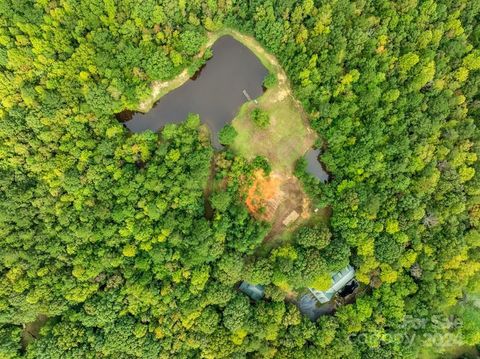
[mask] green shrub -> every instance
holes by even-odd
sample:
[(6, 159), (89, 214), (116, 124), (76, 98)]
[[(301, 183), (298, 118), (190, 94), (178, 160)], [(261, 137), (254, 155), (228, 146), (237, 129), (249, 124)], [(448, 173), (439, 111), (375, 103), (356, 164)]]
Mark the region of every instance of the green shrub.
[(256, 156), (252, 163), (254, 167), (254, 168), (258, 168), (262, 169), (267, 176), (269, 175), (271, 171), (271, 167), (267, 159), (263, 156)]
[(270, 122), (269, 116), (267, 112), (259, 108), (255, 108), (252, 112), (251, 117), (252, 121), (259, 127), (262, 128), (267, 128)]
[(234, 141), (238, 133), (232, 125), (225, 125), (219, 133), (219, 142), (224, 145), (231, 145)]
[(277, 83), (277, 79), (275, 75), (276, 74), (270, 73), (264, 78), (263, 82), (263, 86), (268, 89), (274, 87)]

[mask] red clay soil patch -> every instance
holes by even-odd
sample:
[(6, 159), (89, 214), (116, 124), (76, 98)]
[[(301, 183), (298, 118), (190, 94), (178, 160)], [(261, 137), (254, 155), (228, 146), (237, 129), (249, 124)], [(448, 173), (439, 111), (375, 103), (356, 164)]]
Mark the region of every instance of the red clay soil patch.
[(259, 170), (254, 173), (254, 181), (251, 187), (249, 188), (247, 193), (246, 204), (250, 212), (259, 219), (270, 221), (274, 213), (275, 205), (281, 194), (280, 187), (282, 181), (280, 177), (275, 174), (265, 177), (262, 170)]
[(269, 176), (265, 176), (262, 170), (260, 170), (254, 173), (254, 182), (247, 192), (246, 204), (250, 212), (256, 219), (267, 221), (272, 224), (272, 228), (266, 240), (268, 240), (283, 232), (287, 227), (283, 222), (295, 211), (301, 217), (287, 226), (293, 226), (302, 219), (306, 219), (310, 216), (311, 210), (310, 202), (297, 178), (291, 175), (278, 172), (272, 172)]

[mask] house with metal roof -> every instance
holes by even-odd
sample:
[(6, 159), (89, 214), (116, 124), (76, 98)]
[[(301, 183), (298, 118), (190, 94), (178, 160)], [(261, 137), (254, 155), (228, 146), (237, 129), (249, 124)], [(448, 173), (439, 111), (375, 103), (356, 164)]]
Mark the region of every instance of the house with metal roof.
[(320, 291), (313, 288), (308, 288), (315, 298), (321, 303), (326, 303), (330, 301), (334, 296), (338, 292), (343, 289), (346, 285), (353, 281), (355, 276), (355, 272), (354, 268), (350, 265), (332, 275), (332, 283), (331, 287), (324, 291)]
[(259, 285), (253, 285), (244, 281), (240, 284), (239, 289), (240, 291), (246, 294), (252, 299), (256, 301), (261, 299), (264, 295), (265, 290), (263, 286)]

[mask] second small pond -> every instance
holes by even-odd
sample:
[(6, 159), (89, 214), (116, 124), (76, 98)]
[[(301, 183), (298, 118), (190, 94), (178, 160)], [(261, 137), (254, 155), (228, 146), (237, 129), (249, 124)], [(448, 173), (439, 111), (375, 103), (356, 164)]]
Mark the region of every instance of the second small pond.
[(234, 118), (240, 106), (247, 101), (244, 91), (253, 99), (259, 96), (263, 93), (262, 83), (268, 71), (254, 54), (245, 46), (230, 36), (223, 36), (216, 41), (212, 47), (213, 56), (206, 64), (195, 79), (191, 79), (181, 86), (162, 97), (148, 113), (130, 113), (125, 124), (132, 132), (140, 132), (150, 129), (155, 131), (170, 123), (178, 123), (183, 121), (189, 113), (199, 114), (202, 122), (208, 125), (213, 135), (212, 144), (219, 149), (218, 132)]
[(311, 149), (305, 154), (305, 158), (307, 162), (307, 171), (315, 177), (321, 181), (325, 183), (329, 180), (329, 174), (325, 170), (322, 165), (319, 159), (320, 154), (321, 154), (320, 150), (316, 149)]

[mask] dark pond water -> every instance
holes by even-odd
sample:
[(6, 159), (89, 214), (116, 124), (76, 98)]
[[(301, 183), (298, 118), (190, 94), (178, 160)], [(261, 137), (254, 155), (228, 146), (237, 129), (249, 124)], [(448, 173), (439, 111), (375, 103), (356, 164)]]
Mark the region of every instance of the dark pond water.
[(212, 47), (213, 57), (208, 61), (199, 74), (193, 79), (188, 80), (185, 84), (162, 97), (148, 113), (136, 113), (126, 114), (132, 118), (124, 124), (133, 132), (140, 132), (149, 129), (155, 131), (169, 123), (178, 123), (183, 121), (189, 113), (199, 114), (202, 122), (208, 125), (213, 135), (212, 141), (215, 147), (220, 147), (218, 140), (218, 132), (235, 117), (241, 104), (248, 100), (243, 93), (245, 89), (252, 99), (261, 95), (263, 91), (262, 86), (264, 77), (269, 73), (258, 58), (245, 46), (230, 36), (223, 36), (216, 41)]
[(322, 182), (326, 182), (330, 179), (328, 174), (323, 167), (319, 160), (320, 150), (316, 149), (311, 149), (305, 154), (305, 158), (307, 161), (307, 171), (317, 178), (321, 180)]

